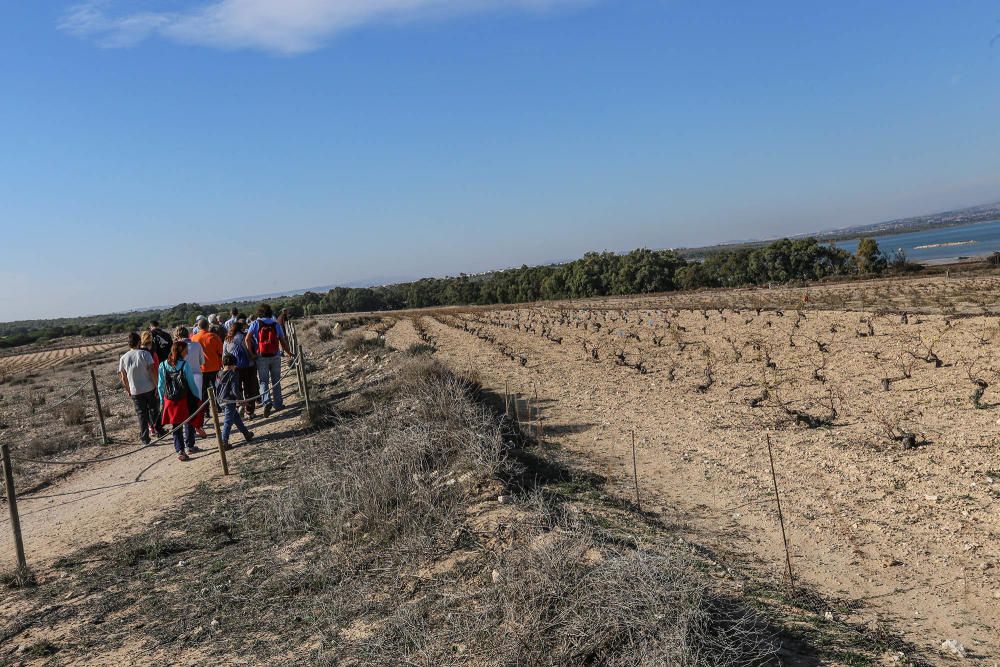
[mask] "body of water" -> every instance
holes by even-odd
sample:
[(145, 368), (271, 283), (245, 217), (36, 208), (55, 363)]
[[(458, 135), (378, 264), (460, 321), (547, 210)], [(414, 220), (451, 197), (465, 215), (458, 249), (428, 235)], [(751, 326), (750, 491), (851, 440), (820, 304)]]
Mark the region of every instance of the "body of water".
[[(988, 222), (915, 232), (888, 235), (874, 236), (883, 252), (890, 256), (898, 249), (902, 249), (911, 261), (923, 263), (938, 263), (968, 257), (986, 256), (1000, 250), (1000, 220)], [(847, 250), (853, 254), (857, 249), (858, 239), (834, 243), (838, 247)]]

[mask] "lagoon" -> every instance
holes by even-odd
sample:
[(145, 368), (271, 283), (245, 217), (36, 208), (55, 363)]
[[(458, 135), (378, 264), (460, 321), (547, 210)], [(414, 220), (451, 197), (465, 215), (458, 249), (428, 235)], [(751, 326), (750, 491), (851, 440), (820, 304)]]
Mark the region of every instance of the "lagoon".
[[(898, 249), (902, 249), (909, 260), (921, 263), (939, 263), (969, 257), (987, 256), (995, 252), (1000, 252), (1000, 220), (905, 233), (874, 236), (883, 252), (890, 256)], [(852, 253), (856, 251), (859, 239), (834, 242), (836, 246)]]

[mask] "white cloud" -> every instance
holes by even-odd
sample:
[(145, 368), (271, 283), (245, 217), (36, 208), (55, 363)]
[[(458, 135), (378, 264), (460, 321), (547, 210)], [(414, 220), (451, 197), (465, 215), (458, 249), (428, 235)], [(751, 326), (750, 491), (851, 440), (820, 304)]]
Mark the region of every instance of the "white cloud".
[(588, 0), (213, 0), (205, 6), (178, 11), (115, 12), (110, 0), (92, 0), (69, 9), (58, 25), (60, 29), (71, 34), (94, 39), (101, 46), (115, 48), (132, 46), (152, 36), (157, 35), (182, 43), (229, 49), (257, 49), (284, 54), (296, 54), (318, 49), (339, 33), (366, 24), (378, 22), (400, 22), (490, 10), (544, 11), (567, 6), (582, 4)]

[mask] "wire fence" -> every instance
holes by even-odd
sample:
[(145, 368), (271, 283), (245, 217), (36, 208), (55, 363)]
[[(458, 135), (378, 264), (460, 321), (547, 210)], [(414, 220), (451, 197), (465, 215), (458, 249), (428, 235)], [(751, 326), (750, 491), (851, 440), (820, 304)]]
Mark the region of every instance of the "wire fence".
[[(46, 458), (34, 458), (18, 456), (11, 456), (12, 460), (19, 463), (33, 463), (45, 465), (84, 465), (116, 460), (145, 450), (149, 447), (170, 438), (184, 426), (195, 420), (200, 414), (204, 414), (210, 403), (210, 399), (204, 399), (184, 422), (175, 426), (164, 434), (146, 444), (123, 453), (107, 457), (91, 459), (57, 460)], [(217, 400), (215, 405), (240, 404), (256, 400), (263, 397), (263, 392), (256, 395), (240, 399), (226, 400)], [(279, 384), (288, 378), (289, 374), (297, 369), (292, 363), (279, 378), (275, 384)], [(112, 395), (116, 395), (121, 398), (123, 402), (131, 403), (131, 397), (124, 397), (124, 388), (117, 392), (111, 390)], [(298, 392), (294, 390), (281, 392), (285, 395), (292, 395)], [(0, 432), (1, 437), (7, 432)], [(87, 382), (81, 388), (85, 387)]]
[[(17, 507), (18, 496), (14, 487), (13, 463), (46, 466), (85, 466), (123, 459), (146, 451), (169, 439), (201, 416), (211, 412), (216, 429), (216, 438), (224, 474), (228, 474), (225, 446), (219, 431), (218, 408), (231, 405), (245, 405), (263, 398), (277, 389), (284, 398), (298, 394), (302, 397), (308, 415), (310, 408), (303, 348), (299, 344), (294, 326), (289, 322), (287, 335), (293, 353), (282, 358), (288, 362), (283, 372), (265, 382), (258, 381), (259, 392), (255, 395), (232, 399), (214, 400), (214, 389), (208, 386), (202, 387), (202, 397), (186, 419), (147, 443), (112, 455), (85, 459), (66, 460), (12, 454), (9, 442), (11, 433), (8, 423), (0, 432), (0, 453), (2, 460), (6, 503), (10, 513), (10, 523), (13, 529), (19, 569), (27, 569)], [(100, 425), (103, 443), (110, 444), (105, 425), (105, 417), (115, 410), (124, 415), (134, 408), (131, 394), (118, 374), (103, 376), (91, 370), (91, 378), (83, 382), (55, 403), (45, 405), (30, 403), (31, 415), (26, 417), (8, 416), (6, 421), (31, 428), (40, 416), (53, 415), (65, 405), (82, 394), (90, 386), (93, 392), (95, 416)], [(292, 373), (296, 374), (295, 387), (280, 387)], [(136, 481), (140, 480), (144, 473), (160, 461), (154, 461), (139, 471)], [(20, 499), (31, 500), (54, 496), (41, 496), (25, 494)]]

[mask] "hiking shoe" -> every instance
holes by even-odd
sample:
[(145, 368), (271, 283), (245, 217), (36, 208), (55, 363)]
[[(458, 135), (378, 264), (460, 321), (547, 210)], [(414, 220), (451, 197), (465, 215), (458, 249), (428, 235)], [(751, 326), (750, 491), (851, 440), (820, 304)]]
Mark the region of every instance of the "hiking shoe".
[(179, 461), (185, 462), (190, 460), (190, 457), (186, 454), (182, 452), (180, 453), (179, 453), (177, 457)]
[(232, 449), (232, 447), (228, 442), (224, 442), (222, 446), (223, 451), (228, 451)]
[(274, 411), (279, 411), (284, 410), (286, 406), (282, 404), (283, 405), (278, 406), (274, 406)]
[(203, 451), (203, 450), (195, 445), (191, 446), (187, 448), (187, 453), (195, 453)]
[(271, 405), (269, 404), (264, 406), (263, 416), (265, 419), (269, 417), (273, 409)]
[(248, 431), (244, 436), (246, 442), (248, 442), (248, 443), (252, 441), (254, 437), (254, 433), (250, 431)]
[(160, 438), (164, 437), (169, 433), (165, 430), (163, 429), (159, 429), (161, 430), (156, 431), (156, 437)]
[(148, 436), (144, 438), (140, 438), (140, 442), (145, 446), (149, 446), (151, 444), (151, 440)]

